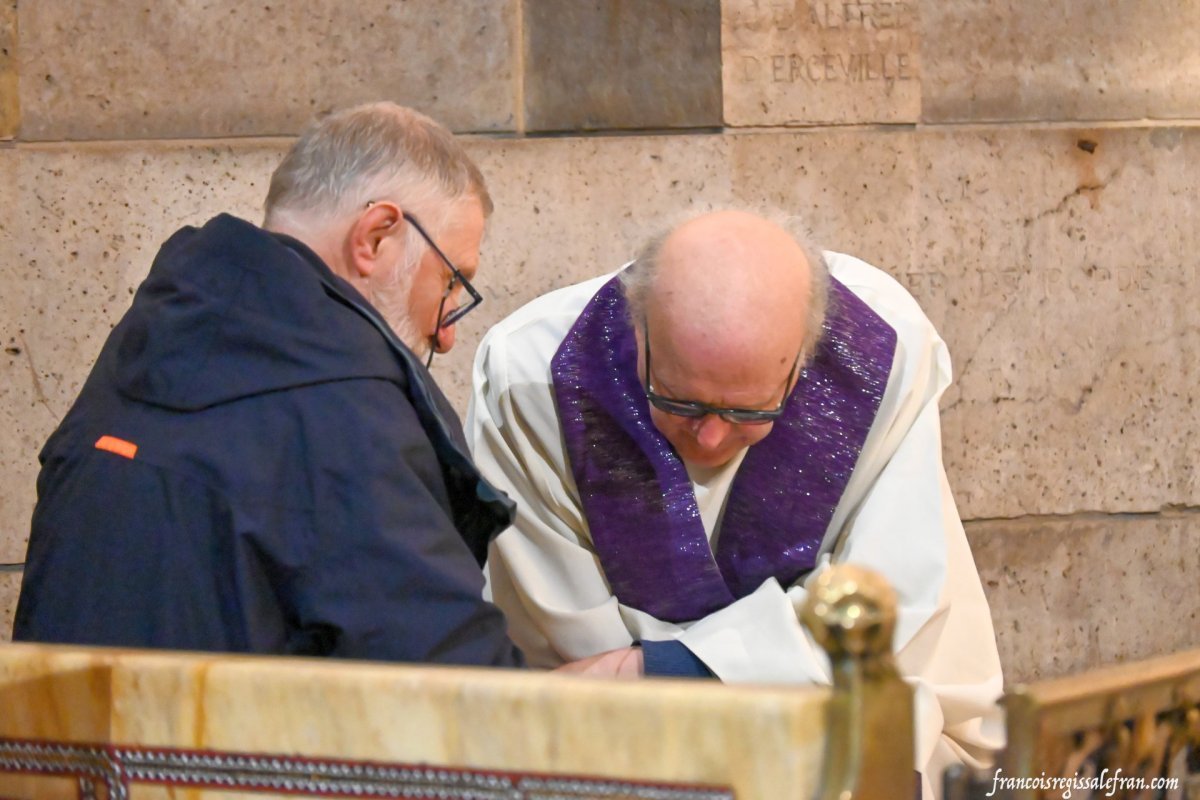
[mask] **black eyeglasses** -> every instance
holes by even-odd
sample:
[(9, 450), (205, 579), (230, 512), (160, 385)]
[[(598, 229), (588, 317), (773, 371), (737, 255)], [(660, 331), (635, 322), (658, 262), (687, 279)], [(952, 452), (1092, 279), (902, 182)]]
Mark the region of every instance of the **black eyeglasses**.
[(759, 425), (771, 422), (779, 418), (783, 413), (787, 403), (793, 378), (797, 370), (800, 358), (799, 353), (785, 382), (785, 394), (777, 409), (753, 409), (717, 407), (696, 401), (681, 400), (664, 397), (654, 392), (650, 382), (650, 354), (648, 324), (644, 324), (645, 392), (648, 400), (654, 407), (668, 414), (690, 418), (698, 418), (713, 414), (730, 423), (742, 425)]
[[(451, 273), (451, 278), (442, 297), (438, 313), (437, 331), (456, 323), (482, 303), (483, 298), (470, 282), (437, 245), (417, 220), (407, 212), (402, 212), (403, 217), (419, 234), (433, 251), (440, 257)], [(463, 289), (471, 299), (467, 304), (459, 306), (443, 317), (444, 305), (454, 290), (456, 283), (461, 284)]]

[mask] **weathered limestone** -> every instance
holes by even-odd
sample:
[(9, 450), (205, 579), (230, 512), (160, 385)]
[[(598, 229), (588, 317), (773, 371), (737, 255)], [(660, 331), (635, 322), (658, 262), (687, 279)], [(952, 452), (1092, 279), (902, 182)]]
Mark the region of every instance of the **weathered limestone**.
[(779, 212), (797, 215), (812, 231), (813, 242), (819, 247), (855, 255), (894, 275), (903, 270), (911, 252), (915, 209), (915, 137), (904, 131), (870, 132), (831, 131), (811, 134), (748, 134), (728, 136), (735, 205), (768, 214)]
[(22, 574), (20, 572), (0, 571), (0, 644), (11, 639), (11, 634)]
[(818, 135), (792, 134), (586, 138), (525, 141), (475, 141), (470, 148), (489, 180), (497, 208), (484, 245), (481, 279), (488, 302), (463, 326), (458, 345), (448, 357), (435, 359), (434, 372), (456, 406), (464, 410), (469, 395), (470, 363), (479, 338), (492, 323), (544, 292), (617, 269), (633, 258), (649, 236), (691, 214), (727, 206), (749, 207), (767, 213), (790, 212), (805, 216), (819, 239), (882, 264), (896, 263), (908, 251), (913, 144), (907, 135), (881, 137), (869, 134), (832, 132)]
[(968, 534), (992, 612), (1007, 684), (1065, 675), (1104, 664), (1120, 663), (1194, 647), (1200, 639), (1200, 594), (1195, 590), (1200, 569), (1200, 516), (1195, 511), (1142, 517), (1089, 516), (968, 523)]
[(722, 0), (723, 68), (726, 124), (736, 126), (958, 121), (1195, 119), (1200, 102), (1200, 76), (1195, 58), (1200, 49), (1200, 2), (1120, 0), (1102, 5), (1070, 4), (1055, 7), (1004, 0), (949, 3), (914, 0), (903, 2), (793, 2), (789, 0)]
[(553, 131), (710, 127), (721, 125), (721, 57), (719, 0), (659, 0), (653, 3), (622, 3), (617, 0), (565, 3), (555, 0), (523, 0), (525, 50), (524, 94), (527, 131)]
[[(485, 327), (544, 291), (612, 269), (632, 257), (643, 240), (679, 213), (728, 205), (798, 212), (809, 220), (819, 242), (883, 266), (913, 291), (949, 343), (958, 377), (944, 404), (944, 440), (951, 483), (966, 519), (1089, 511), (1125, 513), (1198, 502), (1195, 365), (1191, 356), (1200, 346), (1192, 299), (1197, 296), (1199, 128), (1141, 128), (1100, 130), (833, 131), (467, 141), (487, 176), (497, 207), (484, 247), (480, 284), (487, 302), (463, 324), (458, 348), (433, 367), (460, 411), (465, 408), (472, 352)], [(111, 325), (120, 317), (160, 243), (171, 231), (227, 210), (257, 221), (268, 177), (288, 140), (197, 144), (23, 145), (0, 150), (0, 279), (8, 288), (0, 300), (0, 563), (23, 559), (40, 447), (74, 397)], [(1045, 676), (1182, 647), (1200, 634), (1193, 587), (1200, 570), (1195, 514), (1125, 520), (1095, 515), (1077, 520), (968, 524), (990, 600), (1010, 681)], [(0, 639), (8, 637), (20, 574), (0, 572)]]
[(281, 143), (250, 143), (236, 146), (104, 145), (0, 150), (0, 235), (0, 280), (9, 288), (0, 299), (0, 461), (0, 562), (22, 561), (33, 502), (38, 452), (75, 397), (109, 331), (126, 309), (162, 241), (183, 224), (199, 224), (225, 210), (259, 222), (269, 174), (285, 149)]
[(794, 2), (790, 0), (722, 0), (722, 35), (725, 123), (731, 126), (797, 125), (917, 122), (921, 114), (922, 83), (920, 14), (928, 2)]
[[(487, 302), (462, 325), (458, 347), (448, 356), (435, 359), (435, 373), (460, 411), (466, 409), (471, 361), (478, 339), (489, 325), (545, 291), (612, 270), (631, 259), (646, 238), (683, 212), (731, 205), (797, 211), (811, 218), (820, 239), (883, 265), (896, 264), (908, 248), (913, 144), (908, 136), (881, 138), (861, 132), (815, 135), (796, 134), (469, 141), (468, 146), (489, 179), (497, 208), (485, 240), (479, 284)], [(287, 145), (281, 142), (252, 144), (26, 147), (0, 154), (0, 170), (13, 177), (0, 188), (0, 201), (15, 212), (0, 220), (0, 247), (15, 257), (0, 265), (0, 277), (15, 289), (0, 300), (3, 347), (0, 370), (0, 414), (11, 415), (0, 429), (0, 560), (19, 561), (24, 552), (40, 447), (71, 404), (108, 332), (123, 313), (162, 241), (182, 224), (198, 224), (225, 210), (257, 221), (270, 172)]]
[[(1193, 225), (1200, 141), (1190, 128), (1105, 131), (840, 132), (468, 141), (488, 177), (497, 207), (484, 247), (480, 285), (487, 302), (464, 323), (455, 352), (435, 360), (435, 373), (459, 409), (465, 409), (472, 352), (486, 327), (542, 292), (611, 270), (630, 259), (649, 235), (685, 211), (733, 205), (795, 211), (809, 220), (821, 244), (860, 256), (892, 273), (913, 291), (950, 344), (958, 378), (945, 399), (944, 438), (950, 480), (966, 519), (1082, 511), (1150, 511), (1171, 503), (1197, 504), (1200, 488), (1194, 462), (1196, 383), (1187, 354), (1199, 345), (1189, 298), (1196, 295), (1200, 230)], [(199, 224), (223, 209), (257, 220), (267, 178), (287, 142), (252, 144), (26, 147), (0, 152), (0, 201), (11, 212), (0, 220), (0, 248), (14, 256), (0, 266), (10, 291), (3, 298), (1, 373), (0, 560), (20, 561), (32, 502), (37, 452), (76, 394), (110, 326), (119, 318), (162, 240), (181, 224)]]
[(23, 140), (188, 138), (295, 133), (317, 112), (383, 98), (416, 106), (456, 130), (513, 131), (515, 110), (517, 0), (485, 0), (463, 4), (454, 0), (396, 4), (349, 4), (334, 0), (317, 0), (302, 4), (247, 4), (231, 0), (179, 5), (112, 3), (81, 4), (59, 0), (19, 4)]
[[(19, 157), (13, 149), (0, 149), (0, 207), (7, 210), (0, 218), (0, 277), (7, 285), (0, 299), (0, 393), (0, 520), (0, 563), (16, 563), (23, 560), (27, 539), (29, 513), (32, 507), (33, 478), (36, 474), (36, 450), (41, 447), (21, 432), (22, 426), (28, 427), (37, 414), (35, 372), (29, 365), (21, 342), (24, 336), (23, 319), (28, 308), (28, 278), (19, 267), (16, 239), (19, 191), (16, 185)], [(5, 606), (0, 600), (0, 616)], [(0, 636), (7, 633), (0, 625)], [(43, 430), (35, 424), (37, 435)]]
[(1200, 181), (1200, 129), (1143, 128), (1115, 130), (972, 131), (918, 136), (917, 186), (919, 209), (910, 273), (900, 279), (911, 287), (948, 341), (956, 366), (956, 384), (944, 399), (944, 448), (961, 513), (967, 519), (1093, 511), (1153, 511), (1169, 504), (1200, 504), (1200, 481), (1195, 454), (1200, 444), (1195, 404), (1200, 400), (1194, 354), (1200, 346), (1194, 298), (1200, 293), (1200, 244), (1195, 187)]
[(18, 67), (16, 55), (17, 37), (17, 0), (0, 0), (0, 140), (12, 138), (16, 134), (20, 120), (20, 110), (18, 94)]
[(1029, 3), (1018, 0), (962, 0), (952, 3), (924, 0), (920, 3), (924, 122), (1047, 120), (1072, 121), (1198, 118), (1200, 108), (1200, 0), (1112, 0), (1102, 3)]

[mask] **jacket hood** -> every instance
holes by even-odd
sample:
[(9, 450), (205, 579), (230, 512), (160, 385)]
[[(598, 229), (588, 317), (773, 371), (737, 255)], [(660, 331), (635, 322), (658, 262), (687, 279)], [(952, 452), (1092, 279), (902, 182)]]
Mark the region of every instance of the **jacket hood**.
[(127, 313), (104, 347), (118, 391), (134, 400), (178, 411), (194, 411), (259, 394), (337, 380), (371, 378), (392, 381), (407, 397), (433, 448), (449, 494), (454, 525), (481, 567), (486, 559), (489, 541), (512, 522), (516, 506), (481, 476), (468, 454), (457, 416), (415, 354), (403, 344), (368, 302), (348, 283), (334, 275), (314, 252), (296, 239), (266, 231), (229, 215), (218, 216), (201, 228), (183, 228), (165, 243)]
[[(401, 382), (406, 379), (394, 354), (377, 332), (352, 305), (367, 306), (366, 302), (348, 283), (334, 275), (315, 253), (294, 238), (269, 233), (236, 217), (221, 214), (200, 228), (182, 228), (163, 245), (126, 316), (114, 332), (118, 354), (114, 377), (121, 392), (136, 400), (178, 410), (195, 410), (270, 391), (349, 378), (381, 378)], [(331, 296), (343, 302), (330, 303)]]

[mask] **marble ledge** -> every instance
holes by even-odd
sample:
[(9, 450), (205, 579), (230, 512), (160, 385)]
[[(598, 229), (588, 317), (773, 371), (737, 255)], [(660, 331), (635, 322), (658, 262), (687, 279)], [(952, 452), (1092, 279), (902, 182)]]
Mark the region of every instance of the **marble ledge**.
[[(739, 797), (766, 797), (780, 785), (814, 788), (823, 754), (827, 690), (732, 687), (663, 680), (624, 682), (520, 671), (425, 667), (313, 660), (36, 647), (18, 644), (0, 647), (0, 736), (134, 744), (251, 753), (280, 753), (505, 770), (735, 786)], [(596, 748), (598, 740), (609, 741), (612, 747)]]

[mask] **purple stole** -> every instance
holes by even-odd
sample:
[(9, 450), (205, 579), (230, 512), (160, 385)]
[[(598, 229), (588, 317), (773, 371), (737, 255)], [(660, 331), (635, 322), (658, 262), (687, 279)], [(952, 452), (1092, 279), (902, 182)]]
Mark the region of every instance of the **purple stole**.
[(637, 367), (636, 343), (618, 277), (598, 290), (572, 327), (551, 362), (555, 396), (567, 452), (591, 535), (609, 584), (621, 603), (674, 623), (699, 619), (753, 592), (772, 576), (785, 588), (813, 567), (820, 544), (853, 470), (887, 385), (896, 346), (896, 331), (847, 288), (832, 278), (825, 334), (813, 360), (802, 372), (784, 413), (767, 438), (749, 449), (735, 476), (720, 525), (715, 555), (709, 546), (688, 474), (680, 458), (653, 424)]

